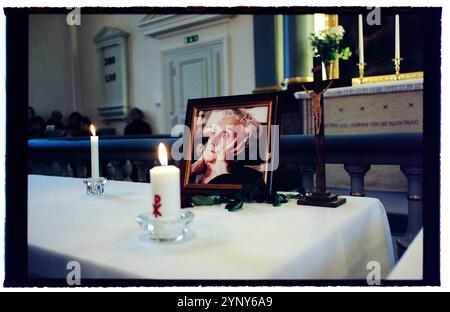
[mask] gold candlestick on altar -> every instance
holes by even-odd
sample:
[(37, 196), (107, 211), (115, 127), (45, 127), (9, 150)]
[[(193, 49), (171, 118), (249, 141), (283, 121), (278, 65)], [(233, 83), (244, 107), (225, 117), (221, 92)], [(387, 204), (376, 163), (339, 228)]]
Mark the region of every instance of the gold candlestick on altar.
[(391, 60), (394, 62), (395, 72), (395, 80), (400, 80), (400, 64), (403, 59), (404, 58), (395, 58)]
[(364, 72), (365, 66), (368, 64), (366, 63), (357, 63), (357, 65), (359, 69), (359, 80), (360, 84), (363, 84), (364, 78)]

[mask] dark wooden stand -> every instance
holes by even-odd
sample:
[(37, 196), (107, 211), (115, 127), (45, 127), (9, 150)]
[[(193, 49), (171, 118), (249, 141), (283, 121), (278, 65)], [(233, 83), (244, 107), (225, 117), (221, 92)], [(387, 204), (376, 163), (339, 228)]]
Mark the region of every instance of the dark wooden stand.
[[(303, 205), (329, 207), (337, 207), (345, 203), (347, 199), (340, 198), (336, 195), (331, 193), (326, 190), (326, 178), (324, 152), (325, 143), (324, 126), (324, 116), (323, 93), (320, 98), (320, 105), (322, 110), (320, 128), (320, 132), (315, 134), (315, 149), (316, 183), (315, 190), (311, 193), (307, 194), (304, 198), (298, 200), (296, 204)], [(314, 82), (306, 83), (303, 84), (306, 89), (311, 89), (318, 94), (322, 92), (325, 88), (342, 87), (351, 85), (351, 79), (327, 80), (322, 80), (322, 67), (320, 58), (314, 58)]]

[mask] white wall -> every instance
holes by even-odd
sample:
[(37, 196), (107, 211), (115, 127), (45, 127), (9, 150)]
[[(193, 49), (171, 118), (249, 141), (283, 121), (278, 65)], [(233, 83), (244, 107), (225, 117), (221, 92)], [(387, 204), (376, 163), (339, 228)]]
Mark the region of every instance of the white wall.
[[(117, 27), (129, 33), (129, 70), (130, 106), (141, 108), (155, 133), (166, 133), (166, 120), (163, 91), (162, 52), (184, 46), (182, 34), (162, 39), (156, 39), (143, 35), (137, 24), (145, 15), (81, 15), (81, 26), (67, 26), (65, 14), (60, 15), (30, 15), (29, 31), (29, 105), (33, 106), (37, 113), (47, 119), (52, 110), (59, 109), (66, 117), (73, 111), (78, 110), (82, 114), (87, 116), (100, 127), (115, 127), (118, 134), (122, 134), (125, 122), (118, 122), (107, 125), (101, 123), (97, 109), (101, 101), (100, 69), (96, 46), (92, 39), (104, 26)], [(230, 95), (251, 93), (255, 86), (253, 42), (253, 17), (249, 15), (240, 15), (231, 19), (229, 23), (217, 25), (194, 31), (200, 37), (199, 43), (211, 41), (221, 37), (228, 37), (228, 90)], [(76, 27), (79, 61), (79, 82), (73, 78), (70, 27)], [(77, 81), (73, 88), (73, 80)], [(81, 93), (81, 99), (76, 97)]]
[[(135, 70), (135, 65), (141, 63), (136, 52), (135, 45), (140, 41), (136, 37), (136, 23), (143, 15), (81, 15), (81, 26), (78, 26), (78, 50), (80, 58), (80, 78), (82, 101), (82, 112), (90, 117), (93, 122), (101, 126), (100, 118), (97, 109), (101, 102), (100, 66), (96, 46), (92, 39), (104, 26), (116, 27), (130, 33), (129, 42), (129, 60), (130, 58), (129, 72), (130, 102), (131, 106), (136, 106), (144, 108), (143, 99), (135, 100), (134, 83), (136, 81)], [(119, 135), (123, 130), (124, 124), (115, 124), (103, 125), (109, 127), (116, 127)], [(153, 121), (150, 115), (147, 119), (153, 126)]]
[[(169, 49), (184, 47), (183, 35), (161, 39), (156, 39), (143, 35), (137, 24), (145, 15), (81, 15), (81, 26), (67, 26), (66, 15), (60, 15), (31, 15), (29, 26), (29, 105), (35, 108), (36, 112), (47, 119), (52, 110), (58, 109), (67, 117), (71, 112), (77, 110), (88, 117), (100, 127), (115, 127), (119, 135), (123, 132), (124, 123), (101, 124), (97, 109), (101, 101), (101, 87), (99, 73), (99, 62), (96, 46), (92, 39), (104, 26), (117, 27), (129, 33), (129, 66), (130, 106), (142, 108), (155, 133), (166, 133), (166, 120), (163, 95), (162, 52)], [(199, 44), (222, 37), (228, 37), (229, 95), (251, 93), (254, 87), (253, 24), (251, 15), (242, 15), (232, 18), (229, 23), (194, 31), (200, 36)], [(73, 76), (71, 46), (70, 27), (76, 27), (77, 41), (77, 50), (79, 57), (79, 81)]]
[[(130, 33), (128, 44), (129, 48), (130, 106), (136, 106), (143, 110), (155, 133), (166, 133), (166, 119), (163, 93), (162, 52), (174, 48), (179, 48), (184, 46), (182, 35), (160, 39), (156, 39), (143, 35), (137, 24), (145, 15), (82, 15), (81, 24), (78, 28), (78, 49), (80, 57), (81, 101), (81, 112), (87, 115), (99, 125), (100, 120), (97, 110), (101, 97), (98, 57), (96, 47), (92, 39), (104, 26), (116, 27)], [(207, 42), (224, 36), (228, 37), (229, 49), (229, 94), (238, 94), (251, 93), (255, 87), (254, 76), (253, 33), (252, 15), (241, 15), (232, 18), (229, 24), (222, 24), (194, 31), (199, 35), (199, 43)], [(125, 124), (121, 122), (102, 126), (115, 127), (120, 135)], [(156, 103), (161, 103), (160, 107)]]
[(53, 110), (60, 110), (66, 118), (74, 109), (72, 87), (71, 54), (70, 32), (64, 15), (30, 15), (29, 22), (29, 105), (35, 109), (37, 115), (47, 119)]

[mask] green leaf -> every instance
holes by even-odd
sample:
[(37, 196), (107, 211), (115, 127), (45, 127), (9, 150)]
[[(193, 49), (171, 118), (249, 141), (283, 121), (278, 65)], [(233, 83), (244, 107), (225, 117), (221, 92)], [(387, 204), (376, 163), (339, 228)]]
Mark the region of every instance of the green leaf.
[(227, 203), (231, 201), (232, 199), (226, 196), (222, 195), (220, 198), (220, 203)]
[(214, 204), (214, 202), (213, 198), (212, 198), (205, 196), (200, 195), (196, 195), (192, 197), (192, 201), (195, 206), (199, 206), (212, 205)]
[(217, 193), (207, 196), (198, 195), (192, 196), (191, 202), (196, 206), (210, 206), (225, 203), (225, 208), (230, 211), (235, 211), (243, 208), (243, 203), (246, 202), (274, 203), (278, 206), (289, 201), (289, 196), (281, 194), (277, 194), (273, 195), (269, 193), (269, 190), (264, 180), (261, 178), (250, 183), (244, 184), (241, 189), (233, 194), (233, 196), (224, 196)]
[(276, 207), (281, 205), (280, 194), (275, 194), (273, 200), (272, 204)]
[(305, 196), (301, 194), (290, 194), (288, 195), (287, 196), (288, 200), (295, 199), (299, 199)]
[(234, 212), (241, 209), (243, 206), (244, 201), (235, 200), (233, 200), (226, 204), (225, 209), (226, 209), (230, 212)]
[(347, 47), (342, 51), (341, 56), (341, 58), (344, 60), (348, 60), (352, 54), (349, 47)]
[(277, 207), (284, 203), (287, 203), (289, 201), (289, 197), (288, 195), (280, 194), (276, 193), (273, 197), (272, 202), (273, 206)]
[(211, 196), (213, 200), (213, 205), (217, 205), (221, 204), (222, 201), (220, 196)]
[(288, 195), (280, 194), (279, 193), (280, 199), (280, 203), (287, 203), (289, 200), (290, 199)]
[(300, 196), (306, 196), (306, 189), (303, 187), (301, 187), (297, 189), (297, 193), (298, 192)]

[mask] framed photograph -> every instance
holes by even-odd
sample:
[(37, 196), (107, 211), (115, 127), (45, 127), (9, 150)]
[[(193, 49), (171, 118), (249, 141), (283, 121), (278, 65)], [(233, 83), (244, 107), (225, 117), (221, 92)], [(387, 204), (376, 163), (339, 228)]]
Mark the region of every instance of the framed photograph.
[(183, 148), (187, 147), (181, 165), (182, 192), (192, 194), (209, 194), (214, 193), (229, 194), (241, 189), (242, 185), (263, 179), (270, 191), (272, 187), (272, 174), (278, 165), (278, 147), (279, 137), (277, 112), (278, 100), (278, 94), (274, 93), (258, 94), (198, 99), (189, 100), (187, 109)]

